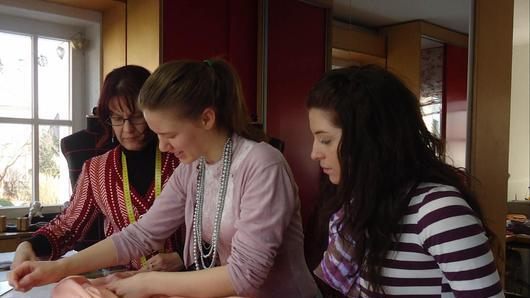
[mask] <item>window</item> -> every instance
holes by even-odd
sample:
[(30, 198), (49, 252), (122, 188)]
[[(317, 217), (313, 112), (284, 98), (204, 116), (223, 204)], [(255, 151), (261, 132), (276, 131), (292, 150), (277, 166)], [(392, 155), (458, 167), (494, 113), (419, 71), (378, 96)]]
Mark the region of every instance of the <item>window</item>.
[(34, 200), (40, 201), (42, 205), (54, 205), (61, 204), (67, 200), (71, 192), (66, 162), (60, 151), (60, 139), (72, 133), (72, 96), (71, 53), (69, 41), (34, 34), (0, 31), (0, 105), (0, 177), (0, 207), (13, 206), (28, 206)]
[(442, 43), (422, 36), (421, 63), (421, 72), (420, 99), (419, 99), (424, 122), (431, 133), (437, 137), (442, 139), (442, 126), (446, 124), (442, 124), (442, 109), (444, 60), (444, 47)]

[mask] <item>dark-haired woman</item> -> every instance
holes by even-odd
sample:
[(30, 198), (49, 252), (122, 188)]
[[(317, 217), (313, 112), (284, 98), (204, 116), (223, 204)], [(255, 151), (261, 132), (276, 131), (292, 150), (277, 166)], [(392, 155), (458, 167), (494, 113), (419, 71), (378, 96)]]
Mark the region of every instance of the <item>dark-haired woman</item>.
[[(178, 164), (178, 160), (172, 154), (162, 153), (158, 150), (156, 135), (149, 129), (143, 116), (137, 107), (138, 95), (142, 86), (151, 73), (141, 66), (129, 65), (115, 69), (106, 76), (101, 92), (98, 107), (100, 119), (105, 120), (106, 138), (114, 138), (120, 143), (116, 148), (89, 160), (84, 164), (82, 172), (79, 177), (68, 208), (49, 223), (34, 233), (33, 237), (18, 245), (11, 269), (16, 269), (22, 262), (37, 259), (57, 259), (72, 248), (78, 239), (82, 239), (90, 226), (99, 214), (104, 214), (104, 230), (106, 237), (114, 234), (136, 220), (149, 209)], [(182, 261), (176, 251), (176, 238), (173, 234), (165, 243), (163, 252), (147, 260), (145, 256), (130, 260), (130, 269), (138, 269), (144, 266), (146, 270), (177, 270), (182, 268)]]
[(160, 246), (164, 239), (184, 223), (186, 227), (185, 249), (183, 255), (184, 263), (192, 272), (153, 272), (141, 273), (106, 285), (120, 297), (148, 297), (156, 294), (191, 297), (220, 297), (236, 295), (248, 297), (316, 297), (318, 290), (305, 262), (299, 200), (295, 183), (288, 165), (280, 152), (261, 140), (262, 136), (252, 130), (243, 100), (239, 78), (231, 66), (222, 60), (208, 60), (204, 62), (194, 61), (177, 61), (161, 65), (146, 82), (140, 94), (140, 103), (149, 126), (159, 137), (161, 150), (175, 154), (181, 162), (152, 208), (135, 224), (72, 257), (53, 263), (31, 263), (11, 273), (10, 282), (18, 289), (27, 289), (33, 286), (54, 281), (66, 275), (122, 263)]
[(329, 245), (315, 274), (327, 284), (349, 297), (503, 297), (498, 275), (488, 237), (477, 202), (463, 180), (463, 174), (455, 168), (445, 163), (442, 143), (430, 133), (423, 122), (417, 98), (396, 76), (385, 70), (374, 66), (363, 66), (335, 70), (328, 73), (312, 88), (307, 103), (310, 125), (314, 138), (311, 158), (317, 161), (333, 186), (334, 195), (327, 200), (329, 224)]

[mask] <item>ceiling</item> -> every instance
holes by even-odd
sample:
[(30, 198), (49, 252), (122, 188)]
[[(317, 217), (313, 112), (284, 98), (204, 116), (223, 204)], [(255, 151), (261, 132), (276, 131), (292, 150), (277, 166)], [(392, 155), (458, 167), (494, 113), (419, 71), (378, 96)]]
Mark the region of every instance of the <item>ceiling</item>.
[[(375, 29), (384, 26), (416, 20), (423, 20), (458, 32), (468, 34), (471, 8), (473, 0), (334, 0), (333, 9), (333, 16), (334, 20), (349, 24)], [(529, 44), (529, 0), (514, 0), (514, 27), (513, 44), (518, 44)], [(117, 3), (125, 3), (125, 0), (44, 0), (44, 1), (99, 11), (104, 11)]]
[[(468, 34), (471, 9), (473, 0), (334, 0), (333, 9), (333, 16), (334, 20), (350, 24), (372, 29), (394, 24), (417, 20), (422, 20), (462, 33)], [(513, 44), (529, 44), (529, 0), (514, 0), (514, 27)]]
[(529, 12), (530, 8), (529, 4), (529, 0), (515, 0), (514, 5), (514, 24), (513, 43), (516, 45), (528, 44), (530, 35), (529, 30), (530, 26), (529, 17)]
[(333, 9), (333, 19), (346, 23), (375, 29), (384, 26), (416, 20), (423, 20), (458, 32), (467, 34), (469, 30), (469, 20), (471, 0), (334, 0)]

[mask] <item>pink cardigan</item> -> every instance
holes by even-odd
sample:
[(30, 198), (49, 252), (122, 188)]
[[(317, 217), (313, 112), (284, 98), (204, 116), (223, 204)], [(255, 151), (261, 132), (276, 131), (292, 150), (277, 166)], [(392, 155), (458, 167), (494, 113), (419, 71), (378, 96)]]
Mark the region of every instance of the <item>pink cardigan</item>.
[[(234, 146), (233, 161), (241, 154), (240, 162), (234, 163), (230, 172), (233, 183), (231, 204), (224, 204), (231, 209), (224, 212), (218, 253), (221, 265), (227, 265), (233, 286), (238, 295), (254, 297), (314, 297), (317, 293), (317, 288), (312, 276), (305, 263), (300, 208), (296, 184), (288, 165), (280, 152), (266, 143), (255, 143), (241, 137), (233, 135)], [(192, 247), (192, 224), (196, 190), (197, 170), (197, 160), (191, 164), (180, 164), (174, 172), (159, 197), (151, 208), (136, 224), (130, 225), (121, 232), (111, 237), (117, 249), (119, 262), (126, 263), (132, 258), (146, 254), (161, 247), (165, 239), (184, 223), (186, 227), (186, 238), (183, 258), (186, 266), (193, 266)]]

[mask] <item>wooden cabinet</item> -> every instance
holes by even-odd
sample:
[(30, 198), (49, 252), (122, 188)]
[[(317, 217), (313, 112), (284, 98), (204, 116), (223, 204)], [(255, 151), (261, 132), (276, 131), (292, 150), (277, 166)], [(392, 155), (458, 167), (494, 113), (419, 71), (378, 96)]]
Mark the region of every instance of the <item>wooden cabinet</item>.
[(19, 243), (30, 238), (32, 234), (32, 232), (7, 232), (5, 233), (0, 233), (0, 253), (5, 252), (10, 252), (14, 251), (17, 247)]
[(268, 134), (285, 141), (284, 154), (292, 170), (297, 183), (300, 188), (299, 192), (302, 205), (302, 216), (306, 224), (312, 210), (318, 199), (320, 169), (318, 163), (310, 160), (313, 138), (310, 132), (307, 111), (305, 105), (310, 89), (322, 76), (329, 67), (329, 55), (330, 45), (328, 41), (331, 32), (329, 22), (331, 6), (313, 4), (302, 1), (288, 0), (268, 0), (267, 77), (266, 126)]
[(242, 82), (244, 95), (249, 112), (254, 117), (258, 117), (257, 113), (258, 37), (258, 18), (259, 0), (223, 0), (215, 1), (201, 0), (199, 1), (162, 1), (162, 19), (160, 32), (161, 36), (160, 59), (161, 63), (173, 60), (184, 59), (202, 60), (213, 57), (223, 58), (232, 64), (238, 72)]
[[(268, 134), (285, 142), (284, 154), (291, 167), (300, 190), (303, 216), (306, 220), (317, 199), (319, 174), (318, 164), (310, 160), (312, 140), (309, 130), (305, 102), (311, 86), (318, 81), (330, 65), (330, 50), (331, 30), (330, 25), (332, 2), (328, 1), (272, 0), (169, 1), (151, 0), (133, 0), (126, 3), (126, 32), (125, 63), (141, 65), (153, 71), (159, 63), (180, 59), (193, 59), (200, 60), (212, 57), (221, 57), (233, 64), (241, 77), (245, 99), (251, 116), (263, 124)], [(122, 48), (115, 47), (120, 53)], [(104, 65), (112, 64), (104, 61)]]

